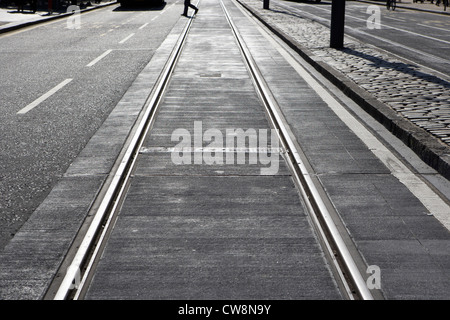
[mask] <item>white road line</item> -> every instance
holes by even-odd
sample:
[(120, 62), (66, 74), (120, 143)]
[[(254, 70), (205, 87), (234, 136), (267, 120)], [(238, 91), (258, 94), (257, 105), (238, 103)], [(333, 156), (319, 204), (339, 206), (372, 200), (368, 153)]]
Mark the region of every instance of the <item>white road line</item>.
[(151, 21), (157, 20), (156, 19), (160, 16), (156, 16), (152, 18)]
[(24, 108), (20, 110), (17, 114), (25, 114), (34, 108), (47, 99), (73, 80), (74, 79), (67, 79), (62, 82), (46, 93), (28, 105)]
[[(404, 49), (415, 53), (419, 55), (420, 56), (427, 57), (428, 61), (434, 61), (438, 63), (449, 63), (450, 61), (450, 60), (445, 59), (417, 49), (403, 45), (397, 42), (389, 40), (385, 38), (374, 35), (375, 34), (368, 33), (358, 29), (353, 29), (353, 32), (359, 33), (366, 36), (374, 38), (380, 41), (385, 42), (395, 47)], [(441, 72), (437, 71), (441, 74), (443, 74)], [(391, 54), (395, 54), (393, 53), (391, 52)], [(448, 75), (444, 75), (445, 77)]]
[[(443, 43), (450, 44), (450, 42), (448, 41), (429, 36), (418, 33), (411, 31), (395, 27), (387, 25), (388, 24), (380, 24), (384, 27), (390, 28), (395, 30), (411, 34), (419, 36), (425, 38), (435, 41), (441, 42)], [(353, 18), (353, 19), (362, 21), (366, 22), (367, 20), (368, 19), (364, 19), (350, 15), (346, 14), (346, 17)], [(315, 8), (329, 12), (331, 12), (331, 10), (330, 10), (316, 6)]]
[(140, 30), (146, 27), (149, 23), (146, 23), (140, 27), (139, 26), (139, 30)]
[(445, 31), (447, 32), (448, 30), (446, 29), (433, 26), (431, 26), (423, 24), (418, 23), (417, 25), (424, 26), (426, 27), (435, 29)]
[(89, 67), (92, 67), (94, 65), (109, 54), (110, 53), (113, 51), (111, 49), (104, 52), (104, 53), (92, 61), (87, 65), (85, 66)]
[[(351, 30), (356, 33), (374, 38), (380, 41), (385, 42), (395, 47), (399, 47), (409, 51), (413, 52), (419, 56), (425, 56), (430, 59), (438, 63), (449, 63), (450, 60), (445, 59), (417, 49), (407, 46), (401, 44), (397, 42), (381, 37), (374, 35), (375, 34), (365, 32), (357, 28), (352, 28), (347, 26), (346, 29)], [(314, 16), (316, 20), (323, 21), (325, 24), (329, 22), (329, 20), (313, 14), (306, 12), (301, 13), (308, 16)], [(441, 72), (434, 70), (440, 74), (443, 74)], [(297, 10), (296, 7), (292, 9)], [(390, 53), (395, 55), (392, 51)], [(444, 75), (446, 77), (448, 76)]]
[(135, 33), (133, 33), (131, 34), (119, 42), (119, 44), (122, 44), (135, 35)]
[(389, 17), (387, 16), (383, 16), (383, 18), (394, 20), (394, 21), (405, 22), (405, 20), (396, 18)]

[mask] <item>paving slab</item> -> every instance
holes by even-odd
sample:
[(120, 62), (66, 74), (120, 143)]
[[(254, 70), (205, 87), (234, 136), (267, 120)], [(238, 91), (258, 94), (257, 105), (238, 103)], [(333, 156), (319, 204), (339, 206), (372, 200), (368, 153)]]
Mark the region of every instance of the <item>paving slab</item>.
[[(341, 298), (308, 219), (290, 174), (280, 156), (281, 168), (270, 175), (261, 175), (259, 163), (253, 165), (233, 163), (228, 165), (184, 164), (175, 166), (169, 162), (169, 149), (174, 147), (178, 141), (171, 141), (171, 134), (178, 129), (185, 129), (194, 136), (194, 121), (202, 121), (202, 133), (214, 128), (225, 135), (227, 129), (266, 130), (270, 128), (245, 66), (219, 2), (215, 0), (204, 0), (201, 4), (201, 15), (196, 16), (185, 46), (153, 127), (146, 140), (126, 198), (106, 249), (99, 263), (97, 272), (87, 294), (87, 299), (120, 299), (133, 297), (143, 299), (337, 299)], [(211, 85), (204, 85), (205, 75), (212, 75)], [(236, 154), (235, 149), (231, 148), (226, 153)]]

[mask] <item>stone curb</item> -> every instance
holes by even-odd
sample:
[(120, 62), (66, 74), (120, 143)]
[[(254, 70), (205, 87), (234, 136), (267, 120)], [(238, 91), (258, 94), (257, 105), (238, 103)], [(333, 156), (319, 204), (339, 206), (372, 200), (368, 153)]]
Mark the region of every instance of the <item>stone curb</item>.
[(319, 72), (348, 96), (412, 150), (427, 164), (438, 172), (447, 179), (450, 180), (450, 157), (449, 148), (436, 138), (423, 129), (415, 125), (398, 114), (388, 106), (375, 98), (369, 93), (357, 85), (343, 74), (317, 58), (312, 52), (275, 26), (271, 25), (259, 14), (240, 0), (236, 1), (281, 39)]
[[(20, 29), (26, 27), (54, 20), (66, 18), (74, 13), (62, 13), (62, 14), (51, 16), (44, 18), (30, 21), (22, 22), (18, 22), (8, 26), (0, 27), (0, 34), (9, 32)], [(112, 1), (107, 3), (98, 5), (80, 10), (81, 13), (90, 11), (106, 7), (117, 3), (117, 1)]]

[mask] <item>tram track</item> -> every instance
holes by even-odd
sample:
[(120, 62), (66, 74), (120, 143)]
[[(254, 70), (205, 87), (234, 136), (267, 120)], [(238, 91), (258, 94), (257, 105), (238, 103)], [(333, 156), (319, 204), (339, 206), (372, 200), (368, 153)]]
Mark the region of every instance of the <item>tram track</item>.
[[(296, 142), (282, 114), (278, 105), (245, 44), (224, 3), (220, 1), (224, 13), (233, 33), (257, 92), (265, 108), (266, 113), (272, 128), (277, 130), (285, 158), (309, 214), (309, 219), (315, 230), (343, 296), (348, 299), (370, 300), (374, 299), (348, 247), (336, 225), (329, 208), (328, 200), (323, 199), (324, 192), (318, 189), (306, 159), (300, 147)], [(60, 270), (64, 277), (58, 280), (56, 294), (46, 296), (56, 300), (82, 299), (95, 269), (95, 265), (113, 227), (121, 205), (123, 197), (126, 193), (131, 175), (143, 142), (153, 124), (160, 103), (169, 82), (172, 73), (182, 52), (183, 47), (194, 19), (189, 19), (174, 48), (154, 88), (145, 105), (143, 113), (123, 154), (118, 160), (115, 170), (97, 202), (96, 211), (89, 226), (70, 261), (63, 264), (66, 270)]]
[(114, 223), (119, 205), (127, 187), (127, 183), (140, 150), (141, 146), (157, 112), (157, 109), (182, 50), (186, 38), (193, 21), (191, 17), (182, 32), (155, 85), (144, 106), (142, 115), (135, 128), (131, 140), (127, 143), (127, 147), (125, 153), (121, 155), (116, 163), (115, 172), (110, 175), (110, 181), (106, 184), (97, 209), (89, 226), (75, 254), (64, 275), (63, 281), (58, 281), (56, 294), (47, 294), (47, 298), (51, 298), (55, 300), (79, 299), (85, 288), (88, 279), (92, 276), (91, 271), (98, 255), (103, 245), (110, 228)]
[(294, 179), (306, 205), (315, 228), (322, 241), (322, 246), (334, 268), (335, 275), (341, 280), (341, 290), (348, 299), (355, 299), (372, 300), (373, 298), (345, 243), (336, 227), (330, 214), (305, 165), (306, 158), (301, 156), (302, 152), (299, 145), (294, 142), (295, 140), (287, 125), (287, 121), (285, 120), (269, 88), (245, 45), (244, 40), (240, 37), (239, 33), (222, 1), (221, 4), (232, 29), (254, 82), (259, 95), (265, 107), (272, 126), (277, 130), (279, 137), (285, 151), (286, 159), (293, 173)]

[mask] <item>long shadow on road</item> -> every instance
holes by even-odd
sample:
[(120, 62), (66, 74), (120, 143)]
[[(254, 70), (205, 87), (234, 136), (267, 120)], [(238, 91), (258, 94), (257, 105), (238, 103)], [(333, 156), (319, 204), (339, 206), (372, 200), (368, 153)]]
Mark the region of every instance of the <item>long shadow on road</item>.
[(345, 48), (340, 50), (341, 51), (354, 56), (365, 59), (371, 62), (371, 66), (377, 68), (381, 68), (388, 69), (403, 73), (414, 77), (420, 80), (423, 80), (430, 83), (434, 83), (443, 86), (447, 89), (450, 89), (450, 82), (444, 80), (433, 75), (420, 71), (418, 66), (411, 64), (404, 63), (400, 62), (394, 62), (388, 61), (378, 57), (349, 48)]

